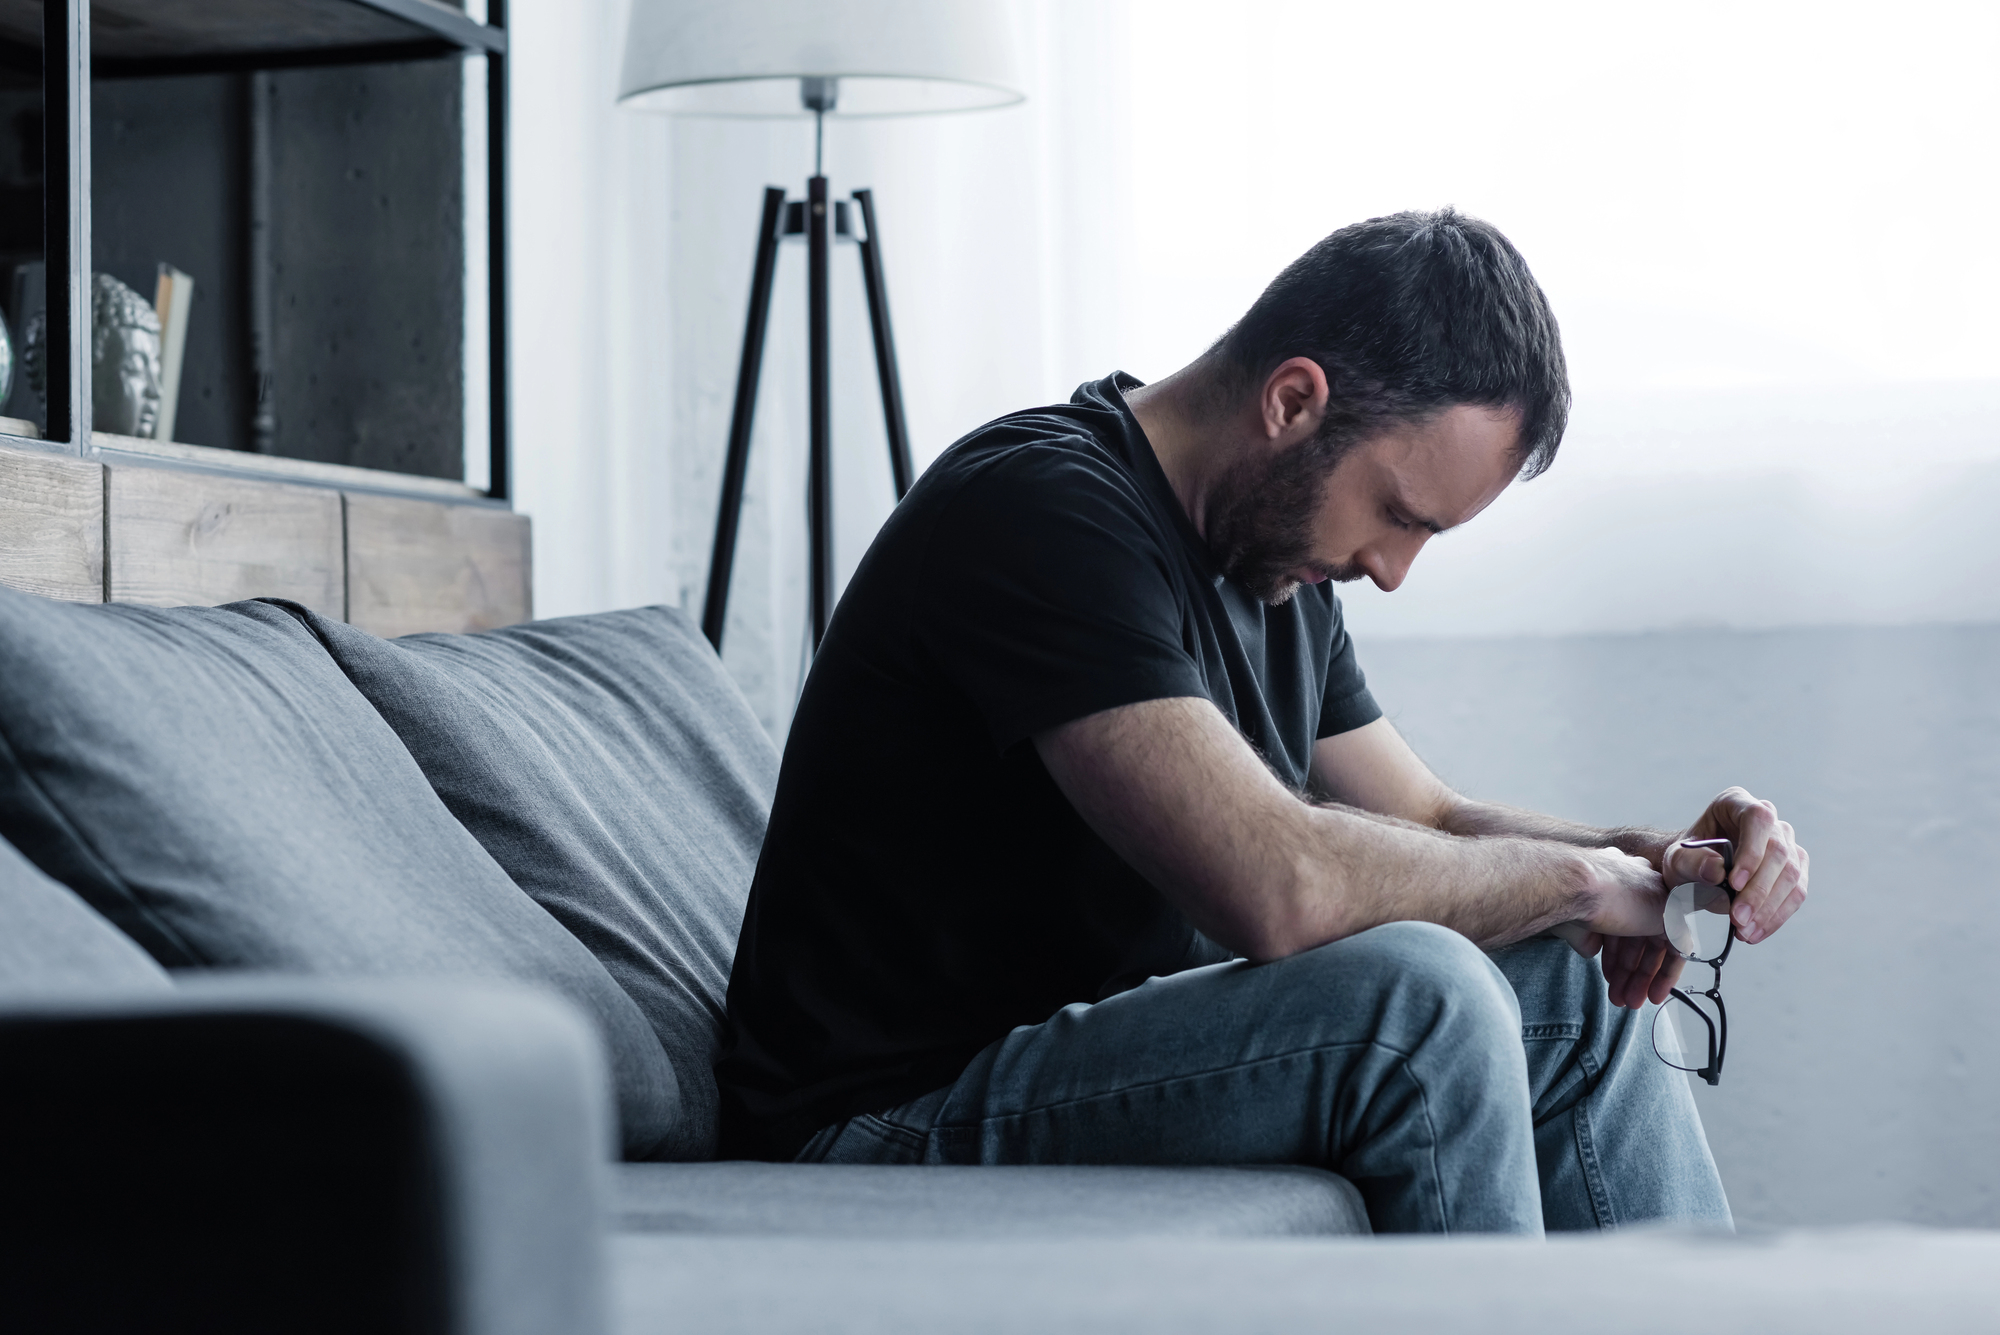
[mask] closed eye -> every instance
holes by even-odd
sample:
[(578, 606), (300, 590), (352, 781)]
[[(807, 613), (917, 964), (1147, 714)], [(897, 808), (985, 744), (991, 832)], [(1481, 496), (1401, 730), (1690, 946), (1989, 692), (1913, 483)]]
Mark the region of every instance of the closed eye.
[(1401, 530), (1408, 531), (1423, 530), (1434, 536), (1447, 532), (1446, 527), (1434, 521), (1407, 516), (1391, 506), (1384, 511), (1386, 516), (1394, 526)]

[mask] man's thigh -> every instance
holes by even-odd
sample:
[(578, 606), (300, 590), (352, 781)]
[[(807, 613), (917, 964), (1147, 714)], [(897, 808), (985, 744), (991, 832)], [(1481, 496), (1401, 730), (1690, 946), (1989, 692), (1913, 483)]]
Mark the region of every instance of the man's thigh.
[(816, 1138), (805, 1157), (957, 1163), (1309, 1164), (1356, 1172), (1352, 1152), (1400, 1129), (1428, 1141), (1450, 1137), (1489, 1140), (1513, 1104), (1525, 1136), (1528, 1096), (1514, 995), (1489, 959), (1455, 933), (1427, 924), (1400, 922), (1269, 964), (1232, 962), (1156, 979), (1098, 1004), (1070, 1006), (1042, 1024), (1018, 1029), (982, 1052), (952, 1086), (902, 1107), (853, 1121)]

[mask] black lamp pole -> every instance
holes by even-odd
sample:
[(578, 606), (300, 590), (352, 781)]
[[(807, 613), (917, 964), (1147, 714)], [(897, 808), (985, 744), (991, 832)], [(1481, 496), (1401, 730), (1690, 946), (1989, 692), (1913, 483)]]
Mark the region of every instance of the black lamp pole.
[[(808, 330), (809, 412), (808, 511), (812, 645), (815, 652), (823, 639), (834, 603), (831, 447), (832, 443), (829, 304), (830, 248), (834, 236), (853, 237), (847, 201), (831, 201), (822, 167), (824, 116), (837, 102), (837, 79), (811, 78), (801, 80), (803, 104), (815, 114), (815, 169), (804, 200), (787, 202), (784, 191), (774, 186), (765, 191), (702, 624), (705, 637), (720, 651), (780, 236), (804, 235), (808, 244)], [(897, 501), (907, 493), (914, 475), (890, 321), (872, 192), (862, 189), (853, 194), (867, 235), (858, 239)]]

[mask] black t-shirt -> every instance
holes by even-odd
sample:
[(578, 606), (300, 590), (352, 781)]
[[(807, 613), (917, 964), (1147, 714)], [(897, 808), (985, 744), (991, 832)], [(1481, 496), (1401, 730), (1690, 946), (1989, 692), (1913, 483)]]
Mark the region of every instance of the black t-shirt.
[(945, 452), (891, 515), (842, 596), (795, 713), (728, 990), (729, 1032), (718, 1069), (725, 1155), (787, 1158), (825, 1124), (891, 1106), (951, 1082), (982, 1047), (1071, 1003), (1098, 1001), (1147, 979), (1228, 958), (1090, 830), (1054, 785), (1030, 739), (1036, 732), (1112, 707), (1156, 698), (1207, 697), (1232, 721), (1284, 782), (1303, 788), (1315, 740), (1377, 719), (1330, 584), (1303, 586), (1287, 604), (1268, 608), (1221, 574), (1175, 496), (1122, 392), (1139, 384), (1123, 373), (1080, 387), (1070, 403), (1010, 415), (977, 430)]

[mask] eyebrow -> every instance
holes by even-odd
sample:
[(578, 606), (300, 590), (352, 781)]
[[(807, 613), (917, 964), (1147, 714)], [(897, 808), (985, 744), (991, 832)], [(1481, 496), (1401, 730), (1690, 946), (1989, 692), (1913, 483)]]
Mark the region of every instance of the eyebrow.
[(1393, 499), (1393, 503), (1408, 521), (1418, 526), (1425, 528), (1433, 535), (1440, 535), (1446, 532), (1450, 526), (1443, 525), (1436, 521), (1423, 516), (1398, 493)]

